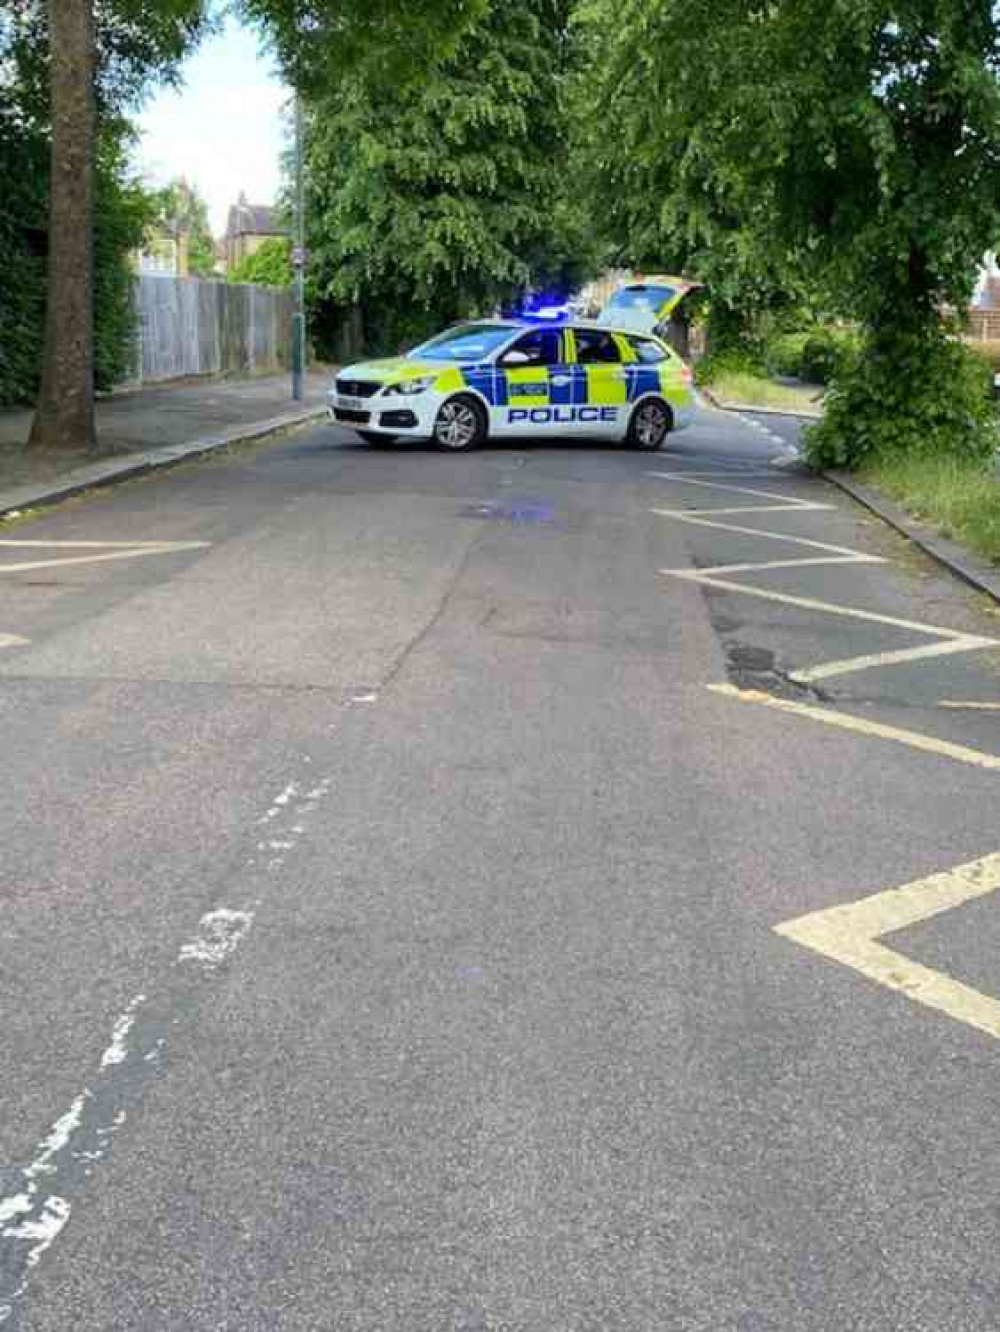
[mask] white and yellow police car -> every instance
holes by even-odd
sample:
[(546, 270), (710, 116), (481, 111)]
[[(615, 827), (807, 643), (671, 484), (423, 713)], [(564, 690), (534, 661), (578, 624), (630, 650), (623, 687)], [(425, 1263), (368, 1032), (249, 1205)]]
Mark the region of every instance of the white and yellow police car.
[(492, 438), (520, 437), (541, 440), (549, 436), (600, 438), (626, 442), (637, 449), (658, 450), (671, 432), (687, 425), (693, 405), (690, 370), (668, 345), (652, 335), (579, 321), (553, 326), (525, 325), (522, 321), (481, 321), (458, 324), (399, 358), (358, 363), (339, 372), (329, 391), (329, 414), (337, 423), (354, 428), (364, 440), (375, 445), (397, 439), (432, 440), (443, 450), (464, 452)]

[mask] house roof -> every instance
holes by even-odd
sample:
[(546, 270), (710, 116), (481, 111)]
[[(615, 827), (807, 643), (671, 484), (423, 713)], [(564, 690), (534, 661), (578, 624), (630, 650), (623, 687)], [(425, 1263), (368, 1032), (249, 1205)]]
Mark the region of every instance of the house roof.
[(269, 205), (250, 204), (242, 195), (238, 203), (230, 207), (227, 229), (227, 236), (249, 235), (286, 235), (286, 229), (279, 222), (277, 209)]

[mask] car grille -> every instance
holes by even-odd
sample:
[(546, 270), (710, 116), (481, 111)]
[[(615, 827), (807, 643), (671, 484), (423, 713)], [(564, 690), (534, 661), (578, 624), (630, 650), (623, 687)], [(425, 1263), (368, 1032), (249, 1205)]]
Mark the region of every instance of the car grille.
[(338, 394), (350, 397), (367, 398), (373, 396), (381, 386), (378, 382), (338, 378), (335, 383)]
[(366, 424), (370, 422), (371, 416), (371, 412), (354, 410), (337, 407), (334, 409), (336, 420), (353, 424)]

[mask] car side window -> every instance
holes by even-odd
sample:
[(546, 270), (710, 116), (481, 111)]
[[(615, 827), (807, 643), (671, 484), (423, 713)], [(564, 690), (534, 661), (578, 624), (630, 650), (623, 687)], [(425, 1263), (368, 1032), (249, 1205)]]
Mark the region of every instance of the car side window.
[(616, 364), (621, 362), (621, 354), (617, 343), (610, 333), (597, 330), (581, 330), (574, 331), (576, 345), (577, 361), (581, 365), (594, 364)]
[(630, 336), (629, 342), (641, 363), (649, 365), (662, 363), (669, 360), (669, 353), (661, 346), (652, 340)]
[(526, 368), (533, 366), (549, 366), (559, 364), (562, 359), (560, 331), (554, 329), (539, 329), (525, 335), (509, 348), (500, 359), (500, 366), (507, 365), (510, 354), (515, 352), (527, 357), (527, 361), (519, 361), (515, 363)]

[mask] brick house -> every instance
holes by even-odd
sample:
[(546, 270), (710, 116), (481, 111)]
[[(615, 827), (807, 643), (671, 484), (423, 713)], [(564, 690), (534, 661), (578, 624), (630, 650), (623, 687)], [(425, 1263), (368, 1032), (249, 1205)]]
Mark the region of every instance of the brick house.
[(241, 192), (237, 204), (230, 207), (226, 234), (224, 239), (226, 268), (231, 270), (256, 251), (267, 241), (276, 237), (288, 235), (288, 229), (279, 223), (277, 209), (269, 205), (252, 204), (247, 201), (245, 193)]

